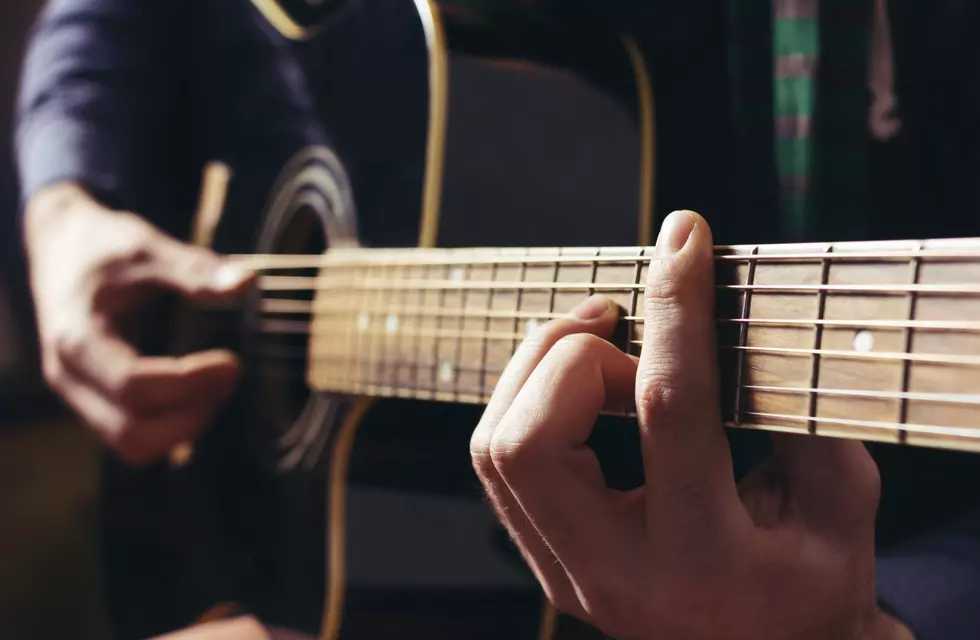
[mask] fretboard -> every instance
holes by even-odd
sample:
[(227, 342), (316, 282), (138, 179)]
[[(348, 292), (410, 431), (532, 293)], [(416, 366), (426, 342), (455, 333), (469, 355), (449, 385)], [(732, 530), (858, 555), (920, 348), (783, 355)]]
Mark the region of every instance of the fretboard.
[[(814, 434), (935, 447), (980, 450), (980, 240), (719, 247), (717, 251), (717, 332), (726, 424), (735, 427)], [(621, 349), (638, 356), (643, 338), (643, 291), (651, 248), (625, 248), (398, 250), (345, 249), (326, 253), (315, 278), (268, 275), (262, 278), (264, 318), (273, 323), (307, 312), (312, 321), (307, 378), (312, 388), (337, 393), (485, 404), (518, 345), (536, 326), (567, 313), (576, 303), (596, 292), (611, 297), (622, 307)], [(275, 298), (276, 291), (316, 289), (312, 303)]]

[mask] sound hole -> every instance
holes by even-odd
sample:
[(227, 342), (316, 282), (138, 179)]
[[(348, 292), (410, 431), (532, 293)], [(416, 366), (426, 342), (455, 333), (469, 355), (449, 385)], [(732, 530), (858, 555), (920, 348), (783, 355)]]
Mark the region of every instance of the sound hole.
[[(262, 433), (259, 438), (260, 456), (280, 469), (294, 468), (299, 465), (315, 463), (318, 453), (314, 450), (323, 445), (319, 433), (325, 416), (318, 415), (318, 402), (311, 395), (306, 383), (314, 290), (315, 267), (300, 268), (276, 268), (261, 274), (281, 278), (299, 278), (298, 282), (309, 281), (309, 287), (299, 287), (295, 290), (261, 290), (251, 316), (256, 320), (252, 324), (255, 357), (251, 371), (257, 393), (252, 402), (262, 417)], [(284, 225), (270, 252), (276, 255), (320, 255), (327, 249), (322, 220), (314, 209), (304, 206), (295, 210)]]

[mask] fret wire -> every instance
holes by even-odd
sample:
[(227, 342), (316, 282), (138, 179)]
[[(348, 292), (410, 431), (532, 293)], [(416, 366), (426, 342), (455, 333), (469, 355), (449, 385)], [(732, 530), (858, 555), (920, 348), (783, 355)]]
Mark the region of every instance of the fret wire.
[[(419, 378), (419, 363), (421, 360), (421, 352), (422, 348), (421, 339), (422, 337), (417, 330), (412, 343), (413, 361), (411, 365), (411, 378), (416, 384), (412, 386), (418, 386)], [(418, 292), (418, 304), (421, 308), (426, 302), (424, 293)], [(415, 317), (417, 329), (421, 331), (422, 317), (413, 315), (410, 317)], [(423, 275), (428, 275), (428, 267), (422, 266), (420, 270)], [(412, 397), (415, 399), (421, 399), (417, 392)], [(407, 310), (402, 310), (403, 314)]]
[[(517, 350), (519, 342), (519, 335), (520, 323), (519, 318), (515, 315), (513, 330), (514, 336), (511, 353), (515, 354)], [(515, 312), (520, 313), (523, 300), (523, 289), (517, 289), (515, 296), (516, 304)], [(528, 263), (523, 261), (520, 266), (520, 271), (519, 280), (523, 281), (526, 279)]]
[[(345, 344), (358, 344), (359, 337), (357, 333), (357, 322), (346, 322), (345, 340)], [(343, 375), (348, 378), (356, 378), (357, 372), (351, 367), (344, 367)], [(344, 292), (343, 296), (350, 296), (350, 303), (356, 306), (357, 304), (355, 299), (356, 293), (352, 290), (349, 292)]]
[[(490, 392), (487, 388), (486, 376), (487, 372), (487, 360), (489, 345), (489, 341), (485, 335), (481, 341), (481, 370), (479, 376), (479, 385), (483, 395), (488, 396)], [(484, 318), (484, 330), (485, 334), (490, 334), (490, 317), (489, 313), (493, 307), (494, 297), (495, 291), (491, 289), (488, 294), (487, 299), (487, 314)], [(495, 281), (498, 274), (498, 266), (495, 262), (491, 267), (490, 277), (491, 281)]]
[[(633, 289), (631, 293), (630, 306), (629, 314), (626, 319), (627, 323), (627, 342), (625, 352), (629, 355), (638, 355), (633, 353), (633, 346), (630, 341), (634, 339), (636, 328), (636, 317), (639, 293), (637, 289)], [(634, 283), (639, 286), (642, 274), (642, 270), (644, 263), (645, 249), (640, 249), (635, 265), (634, 272)]]
[[(736, 424), (741, 423), (742, 405), (742, 398), (745, 358), (745, 351), (739, 350), (737, 356), (736, 385), (734, 403), (733, 419)], [(752, 294), (752, 290), (746, 290), (743, 294), (741, 313), (741, 318), (747, 320), (750, 316), (751, 311), (750, 302)], [(747, 321), (740, 326), (739, 347), (745, 347), (747, 343), (747, 337), (749, 325)], [(750, 262), (747, 271), (746, 284), (750, 285), (754, 284), (756, 262)], [(759, 249), (757, 245), (752, 251), (756, 254)]]
[[(438, 338), (434, 338), (433, 343), (433, 360), (439, 362), (439, 342)], [(437, 386), (439, 371), (439, 367), (435, 367), (432, 372), (432, 382), (433, 388)], [(439, 292), (439, 307), (444, 307), (445, 301), (445, 290)], [(436, 320), (437, 332), (442, 331), (442, 316)], [(450, 265), (446, 264), (444, 268), (445, 272), (444, 277), (448, 277), (450, 272)]]
[[(405, 365), (403, 357), (403, 351), (404, 347), (403, 340), (406, 334), (403, 330), (404, 320), (401, 310), (407, 306), (408, 302), (408, 295), (412, 292), (402, 292), (401, 296), (396, 298), (390, 310), (394, 317), (393, 341), (396, 357), (392, 369), (391, 379), (396, 383), (400, 381), (403, 374)], [(393, 273), (401, 273), (401, 270), (393, 270)]]
[[(456, 339), (453, 360), (454, 373), (453, 378), (453, 388), (454, 394), (458, 399), (459, 393), (459, 382), (461, 377), (459, 374), (459, 369), (462, 352), (463, 333), (465, 328), (464, 319), (460, 314), (458, 325), (459, 331), (459, 335)], [(459, 268), (462, 274), (462, 278), (465, 283), (468, 279), (472, 268), (470, 265), (464, 265)], [(461, 310), (465, 309), (469, 289), (463, 289), (459, 302)]]
[[(385, 319), (386, 297), (382, 291), (379, 291), (371, 308), (376, 310), (378, 316), (381, 320), (382, 324), (382, 330), (374, 333), (373, 337), (378, 338), (377, 344), (373, 345), (373, 351), (380, 352), (381, 356), (380, 361), (373, 374), (377, 385), (384, 380), (384, 355), (386, 342), (385, 323)], [(385, 272), (385, 266), (380, 266), (379, 281), (386, 281)]]
[[(601, 254), (601, 248), (597, 248), (595, 251), (595, 258), (592, 262), (591, 269), (590, 284), (595, 285), (596, 283), (599, 264), (599, 258)], [(591, 287), (588, 291), (588, 297), (595, 295), (595, 288)], [(557, 282), (558, 264), (557, 261), (554, 281)], [(561, 250), (559, 250), (559, 258), (561, 258)]]
[[(379, 363), (378, 377), (381, 382), (386, 382), (387, 378), (390, 360), (389, 351), (391, 340), (391, 334), (389, 331), (389, 322), (391, 322), (393, 312), (391, 302), (391, 297), (383, 297), (381, 311), (383, 329), (381, 332), (381, 363)], [(381, 272), (381, 278), (385, 280), (390, 279), (389, 272), (389, 268), (382, 267)]]
[[(365, 333), (369, 326), (361, 327), (361, 322), (362, 316), (369, 323), (371, 316), (368, 312), (368, 292), (365, 290), (360, 290), (358, 296), (359, 300), (360, 312), (357, 317), (356, 322), (357, 332), (356, 330), (357, 340), (356, 349), (359, 354), (368, 347), (365, 340)], [(358, 379), (364, 379), (364, 373), (361, 368), (361, 363), (358, 361), (356, 374)]]
[[(818, 387), (821, 362), (820, 357), (820, 351), (822, 347), (823, 325), (815, 324), (814, 329), (813, 349), (811, 359), (811, 365), (810, 388)], [(817, 395), (810, 392), (808, 400), (808, 415), (810, 419), (808, 423), (808, 432), (812, 435), (816, 435), (817, 427), (816, 417), (817, 405)], [(816, 320), (821, 320), (825, 315), (826, 291), (822, 288), (818, 295)], [(823, 260), (821, 264), (821, 285), (825, 287), (828, 283), (830, 265), (829, 258)], [(828, 245), (825, 250), (828, 255), (833, 251), (833, 245)]]
[[(549, 293), (548, 314), (550, 317), (554, 312), (556, 293), (556, 289), (552, 288)], [(557, 283), (558, 281), (560, 270), (560, 263), (557, 259), (554, 263), (551, 282)], [(562, 248), (558, 248), (558, 257), (560, 260), (562, 253)], [(593, 283), (594, 281), (594, 275), (593, 277)]]
[[(900, 400), (898, 422), (903, 425), (907, 423), (908, 413), (908, 393), (910, 381), (911, 361), (906, 359), (902, 364), (901, 381), (902, 399)], [(910, 260), (910, 283), (916, 286), (919, 282), (921, 263), (921, 259), (913, 256)], [(906, 321), (911, 324), (915, 319), (917, 297), (913, 291), (908, 294)], [(903, 336), (904, 349), (905, 355), (910, 355), (912, 350), (913, 330), (906, 325)], [(906, 444), (909, 433), (904, 429), (899, 429), (898, 434), (898, 444)], [(921, 243), (917, 246), (921, 250)]]

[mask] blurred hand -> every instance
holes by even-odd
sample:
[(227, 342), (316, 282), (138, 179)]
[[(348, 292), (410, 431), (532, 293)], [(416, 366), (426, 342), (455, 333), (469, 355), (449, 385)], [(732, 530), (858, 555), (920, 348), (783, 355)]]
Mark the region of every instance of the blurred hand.
[(260, 621), (250, 616), (239, 617), (200, 624), (159, 637), (154, 640), (315, 640), (313, 637), (286, 629), (270, 628), (262, 625)]
[[(474, 465), (497, 511), (555, 606), (620, 639), (701, 640), (911, 638), (906, 629), (879, 610), (875, 596), (874, 523), (879, 495), (878, 470), (861, 443), (806, 436), (774, 435), (775, 456), (736, 486), (720, 412), (715, 331), (712, 236), (705, 221), (693, 212), (674, 213), (665, 223), (651, 267), (645, 298), (645, 336), (641, 358), (627, 356), (607, 341), (619, 317), (612, 302), (595, 296), (525, 341), (504, 374), (471, 441)], [(642, 488), (625, 493), (607, 488), (594, 453), (585, 443), (601, 410), (628, 408), (636, 403), (646, 481)]]
[(25, 236), (33, 295), (37, 313), (43, 369), (46, 380), (124, 460), (134, 465), (148, 464), (167, 454), (174, 445), (189, 440), (206, 427), (235, 385), (240, 365), (232, 353), (214, 350), (181, 357), (145, 357), (120, 337), (119, 322), (123, 313), (135, 307), (151, 290), (170, 289), (198, 302), (229, 300), (243, 293), (251, 281), (251, 275), (228, 264), (211, 252), (176, 241), (134, 214), (106, 209), (75, 185), (61, 183), (34, 196), (25, 215)]

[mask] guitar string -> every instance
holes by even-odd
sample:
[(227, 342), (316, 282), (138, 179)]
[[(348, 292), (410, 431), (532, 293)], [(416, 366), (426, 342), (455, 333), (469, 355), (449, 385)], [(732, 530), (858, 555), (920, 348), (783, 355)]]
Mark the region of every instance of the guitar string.
[[(605, 249), (616, 253), (602, 254), (603, 248), (572, 247), (560, 249), (565, 255), (558, 255), (559, 248), (531, 250), (488, 249), (430, 250), (412, 248), (402, 249), (340, 249), (317, 255), (256, 254), (252, 255), (228, 255), (226, 258), (244, 267), (259, 270), (339, 268), (352, 268), (425, 266), (437, 262), (439, 266), (454, 265), (497, 265), (506, 264), (551, 265), (555, 263), (592, 265), (596, 261), (600, 266), (633, 265), (638, 259), (648, 263), (654, 247), (621, 248), (615, 247)], [(980, 250), (897, 249), (877, 252), (872, 251), (849, 250), (841, 244), (830, 263), (844, 263), (858, 261), (905, 261), (918, 257), (940, 261), (971, 261), (980, 259)], [(714, 259), (718, 261), (740, 263), (783, 262), (821, 262), (828, 255), (823, 251), (817, 252), (751, 253), (752, 246), (716, 247)]]
[[(486, 320), (498, 319), (511, 321), (523, 319), (546, 320), (562, 318), (567, 314), (542, 311), (519, 311), (471, 309), (448, 309), (432, 307), (391, 307), (386, 310), (362, 310), (357, 307), (345, 307), (330, 303), (316, 304), (308, 301), (265, 298), (261, 301), (261, 310), (268, 315), (316, 315), (322, 318), (340, 316), (356, 319), (359, 315), (372, 316), (388, 316), (433, 318), (440, 317)], [(816, 326), (863, 329), (914, 329), (934, 331), (951, 331), (980, 332), (980, 322), (974, 321), (824, 319), (791, 318), (717, 318), (716, 322), (768, 326), (797, 326), (809, 328)], [(620, 319), (642, 324), (646, 319), (642, 316), (625, 315)]]
[[(718, 289), (747, 292), (758, 291), (789, 293), (858, 293), (906, 295), (934, 293), (961, 296), (973, 296), (980, 293), (980, 287), (969, 285), (830, 285), (719, 285)], [(371, 260), (362, 260), (347, 264), (335, 261), (336, 256), (322, 256), (309, 266), (331, 266), (337, 268), (326, 278), (309, 278), (287, 277), (271, 280), (273, 286), (261, 287), (267, 290), (317, 291), (337, 288), (338, 279), (342, 289), (364, 289), (374, 281), (364, 277), (361, 282), (347, 278), (336, 278), (343, 268), (363, 269), (364, 265), (419, 265), (432, 261), (415, 252), (412, 260), (398, 260), (374, 253)], [(572, 290), (587, 291), (635, 291), (643, 289), (646, 285), (632, 284), (626, 285), (561, 283), (443, 282), (424, 281), (411, 288), (405, 286), (405, 280), (395, 282), (382, 280), (373, 287), (377, 290), (472, 290), (476, 289), (501, 290), (539, 289), (543, 291)], [(833, 325), (854, 328), (910, 328), (946, 331), (976, 331), (980, 323), (928, 321), (872, 321), (784, 319), (755, 319), (729, 318), (718, 322), (799, 326)], [(597, 261), (594, 253), (586, 257), (567, 256), (559, 260), (547, 254), (536, 258), (523, 253), (508, 260), (499, 256), (481, 261), (486, 264), (521, 263), (550, 266), (560, 262), (636, 265), (637, 256), (600, 257)], [(974, 259), (978, 254), (967, 253), (917, 251), (905, 254), (897, 252), (843, 255), (838, 253), (834, 263), (858, 260), (896, 260), (915, 257), (947, 260)], [(747, 263), (773, 261), (808, 262), (826, 260), (824, 253), (810, 255), (794, 253), (785, 255), (715, 256), (720, 259)], [(851, 420), (841, 424), (879, 426), (893, 430), (899, 428), (912, 432), (921, 431), (914, 425)], [(865, 357), (907, 360), (911, 355), (928, 358), (933, 354), (860, 354)], [(747, 414), (762, 418), (808, 420), (805, 416), (791, 416), (756, 413)], [(458, 257), (456, 263), (469, 265), (481, 264), (471, 254)], [(810, 355), (821, 351), (810, 349), (784, 350), (776, 353)], [(811, 393), (824, 390), (780, 388), (773, 391), (785, 393)], [(978, 363), (976, 358), (958, 356), (958, 364), (972, 365)], [(271, 268), (297, 268), (298, 261), (294, 259), (291, 264), (282, 264)], [(933, 398), (960, 402), (963, 398), (946, 395)], [(961, 428), (950, 428), (953, 434), (966, 435), (969, 430)], [(926, 426), (925, 430), (931, 433), (947, 428)], [(851, 352), (837, 352), (842, 356), (857, 357)], [(267, 276), (259, 281), (268, 285), (270, 281)], [(404, 310), (389, 310), (403, 315)], [(445, 315), (463, 317), (463, 313)], [(319, 283), (316, 287), (305, 286), (311, 283)], [(480, 314), (476, 317), (486, 318), (488, 314)], [(532, 314), (543, 319), (544, 314)], [(513, 320), (516, 314), (508, 314)]]
[[(980, 358), (952, 354), (861, 353), (841, 350), (776, 347), (758, 347), (730, 345), (720, 345), (719, 349), (725, 351), (739, 351), (788, 355), (811, 356), (815, 354), (828, 358), (862, 358), (874, 360), (897, 361), (911, 360), (928, 363), (960, 364), (967, 366), (980, 366)], [(789, 393), (812, 393), (880, 399), (905, 399), (940, 403), (980, 405), (980, 395), (948, 393), (949, 394), (907, 392), (903, 393), (826, 387), (807, 388), (786, 386), (773, 386), (769, 387), (742, 385), (744, 389)], [(455, 339), (469, 339), (487, 342), (491, 340), (507, 342), (524, 337), (519, 334), (501, 332), (496, 334), (478, 331), (467, 332), (444, 330), (428, 332), (400, 332), (401, 337), (425, 337)], [(339, 364), (353, 362), (370, 364), (367, 360), (354, 356), (345, 358), (336, 356), (330, 351), (305, 349), (301, 347), (285, 348), (277, 352), (275, 347), (265, 347), (265, 354), (301, 360), (311, 358), (318, 361), (331, 360)], [(406, 359), (388, 359), (388, 363), (400, 368), (410, 362)], [(417, 366), (428, 368), (437, 366), (441, 363), (418, 361)], [(372, 332), (361, 332), (368, 337), (385, 336), (391, 339), (391, 334)], [(642, 340), (630, 340), (630, 344), (642, 346)], [(453, 369), (466, 370), (464, 365), (456, 363)], [(483, 367), (484, 372), (499, 373)], [(482, 369), (473, 367), (476, 372)]]
[[(723, 345), (719, 348), (739, 351), (808, 356), (816, 355), (877, 361), (904, 361), (943, 364), (957, 364), (967, 366), (980, 366), (980, 357), (961, 354), (887, 352), (781, 347)], [(451, 329), (444, 330), (414, 329), (401, 327), (396, 330), (379, 332), (366, 327), (358, 327), (358, 334), (365, 337), (392, 336), (444, 339), (461, 339), (496, 341), (512, 341), (526, 336), (512, 331), (486, 331), (478, 329), (460, 331)], [(349, 327), (351, 322), (334, 322), (334, 326), (325, 326), (326, 321), (315, 321), (308, 323), (298, 323), (291, 321), (289, 325), (277, 325), (275, 320), (264, 320), (263, 323), (271, 323), (262, 327), (261, 333), (267, 335), (330, 336), (335, 330)], [(630, 344), (643, 346), (642, 340), (631, 339)], [(383, 314), (398, 317), (396, 313)], [(365, 315), (355, 318), (363, 319)]]
[[(755, 385), (742, 385), (744, 390), (773, 393), (854, 397), (866, 399), (923, 401), (928, 403), (973, 406), (980, 404), (980, 396), (964, 394), (951, 394), (862, 390)], [(388, 395), (413, 394), (416, 398), (422, 394), (452, 394), (457, 393), (438, 386), (423, 386), (390, 379), (379, 381), (345, 379), (341, 382), (329, 377), (319, 378), (320, 382), (340, 382), (334, 392), (370, 393), (379, 390)], [(865, 427), (892, 430), (901, 429), (913, 433), (956, 436), (966, 438), (980, 438), (980, 429), (969, 427), (956, 427), (940, 425), (902, 423), (891, 421), (875, 421), (842, 419), (818, 416), (818, 422), (853, 427)], [(353, 361), (369, 370), (373, 370), (372, 363), (356, 356), (345, 357), (332, 354), (315, 352), (291, 354), (298, 361), (327, 361), (346, 366)], [(455, 365), (454, 370), (461, 373), (501, 375), (504, 367)], [(802, 414), (780, 414), (749, 411), (747, 415), (776, 420), (808, 421), (809, 417)], [(458, 391), (464, 395), (478, 397), (484, 400), (488, 398), (493, 385), (459, 387)], [(414, 366), (421, 371), (435, 370), (442, 363), (413, 361)], [(305, 376), (295, 375), (290, 377), (301, 381)], [(267, 376), (269, 370), (263, 370), (262, 375)], [(409, 361), (398, 359), (403, 365)]]
[[(560, 291), (628, 292), (647, 289), (645, 284), (622, 283), (566, 282), (534, 282), (460, 281), (444, 280), (376, 279), (350, 280), (295, 276), (263, 276), (260, 280), (259, 289), (263, 291), (292, 291), (313, 293), (323, 291), (361, 291), (370, 290), (412, 292), (431, 290), (442, 291), (484, 290), (501, 291), (529, 290)], [(715, 289), (722, 290), (779, 293), (834, 293), (899, 295), (904, 296), (912, 293), (975, 296), (980, 295), (980, 284), (905, 284), (885, 285), (827, 284), (801, 285), (760, 284), (746, 285), (718, 284)]]
[[(914, 423), (899, 423), (895, 421), (881, 421), (839, 418), (831, 416), (820, 416), (812, 417), (807, 413), (787, 414), (753, 411), (748, 411), (744, 414), (761, 419), (803, 422), (807, 423), (814, 420), (818, 423), (853, 428), (864, 428), (891, 431), (904, 431), (915, 434), (953, 437), (968, 440), (980, 440), (980, 428)], [(404, 384), (396, 385), (389, 381), (381, 382), (362, 382), (355, 384), (338, 384), (335, 391), (359, 394), (377, 395), (393, 397), (405, 397), (461, 400), (473, 403), (486, 403), (490, 396), (489, 390), (471, 386), (457, 397), (457, 393), (452, 389), (437, 387), (424, 387)], [(755, 426), (769, 431), (786, 429), (796, 433), (804, 433), (805, 426), (798, 429), (787, 428), (786, 425), (766, 425), (760, 424)], [(635, 409), (629, 409), (623, 412), (602, 412), (629, 417), (636, 417)], [(326, 384), (334, 384), (335, 380), (331, 378), (322, 378)], [(729, 423), (730, 426), (753, 427), (750, 425)], [(824, 427), (821, 432), (826, 434), (828, 428)], [(851, 434), (859, 438), (859, 434)]]
[[(453, 400), (466, 402), (466, 398), (478, 398), (478, 403), (486, 403), (491, 396), (487, 386), (460, 387), (459, 393), (438, 387), (426, 387), (415, 385), (363, 382), (352, 384), (347, 379), (331, 391), (339, 393), (370, 394), (379, 392), (383, 395), (398, 397), (413, 397), (419, 399), (448, 397), (453, 396)], [(855, 429), (864, 428), (885, 431), (904, 431), (915, 434), (952, 437), (967, 440), (980, 440), (980, 428), (906, 423), (891, 421), (875, 421), (817, 416), (816, 420), (819, 424), (840, 426)], [(807, 414), (785, 414), (747, 411), (743, 414), (758, 419), (808, 423), (813, 419)], [(284, 379), (297, 382), (307, 382), (305, 371), (281, 371), (266, 368), (262, 372), (262, 378)], [(774, 431), (785, 430), (802, 433), (803, 426), (798, 431), (783, 425), (757, 425), (727, 421), (726, 426)], [(770, 389), (774, 392), (811, 393), (825, 394), (828, 390), (797, 388), (778, 388)], [(607, 412), (603, 413), (635, 418), (635, 409), (622, 412)], [(770, 388), (747, 385), (742, 389), (766, 391)], [(419, 369), (428, 369), (434, 366), (430, 363), (418, 363)], [(862, 439), (862, 435), (855, 433), (835, 434)], [(820, 432), (826, 434), (827, 428), (823, 427)], [(333, 379), (327, 378), (329, 384)]]

